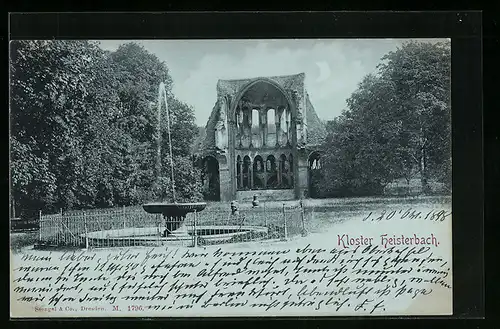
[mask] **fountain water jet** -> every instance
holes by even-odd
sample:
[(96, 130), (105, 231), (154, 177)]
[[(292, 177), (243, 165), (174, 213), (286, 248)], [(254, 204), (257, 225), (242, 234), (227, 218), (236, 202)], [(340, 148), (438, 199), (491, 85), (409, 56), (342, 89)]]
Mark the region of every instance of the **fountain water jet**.
[(143, 208), (146, 212), (154, 214), (160, 214), (163, 216), (165, 224), (164, 236), (176, 234), (181, 235), (186, 235), (186, 232), (180, 232), (179, 229), (184, 221), (187, 214), (191, 212), (199, 212), (206, 208), (206, 203), (202, 202), (192, 203), (177, 203), (175, 193), (175, 184), (174, 169), (172, 147), (170, 128), (170, 117), (166, 92), (165, 85), (162, 81), (159, 87), (158, 106), (157, 151), (157, 175), (159, 176), (161, 172), (161, 117), (162, 101), (165, 105), (167, 124), (167, 131), (168, 135), (172, 189), (172, 195), (173, 203), (163, 201), (144, 204)]

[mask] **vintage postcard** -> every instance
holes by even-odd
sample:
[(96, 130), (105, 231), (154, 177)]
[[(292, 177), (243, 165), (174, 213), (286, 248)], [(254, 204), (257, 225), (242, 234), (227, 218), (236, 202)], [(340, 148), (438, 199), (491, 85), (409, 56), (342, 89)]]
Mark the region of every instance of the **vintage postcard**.
[(337, 39), (221, 40), (18, 40), (10, 42), (10, 312), (12, 318), (92, 317), (386, 316), (452, 315), (451, 100), (451, 39)]

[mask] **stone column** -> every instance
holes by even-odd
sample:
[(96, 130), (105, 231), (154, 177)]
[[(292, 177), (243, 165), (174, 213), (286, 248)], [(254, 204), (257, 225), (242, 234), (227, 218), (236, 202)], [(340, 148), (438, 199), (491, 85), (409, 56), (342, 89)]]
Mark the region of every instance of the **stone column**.
[(264, 126), (265, 124), (265, 118), (263, 117), (263, 113), (262, 109), (259, 109), (259, 126), (258, 124), (259, 130), (259, 135), (261, 139), (261, 146), (265, 146), (266, 144), (266, 138)]
[(288, 107), (285, 109), (286, 121), (286, 133), (287, 145), (289, 145), (291, 144), (290, 139), (290, 129), (291, 119), (290, 110)]
[(261, 116), (263, 119), (262, 125), (260, 126), (263, 131), (262, 130), (263, 140), (263, 146), (266, 146), (267, 144), (268, 125), (267, 118), (267, 114), (268, 108), (264, 108), (264, 107), (260, 109)]
[(275, 117), (276, 135), (275, 134), (276, 142), (276, 146), (278, 147), (280, 146), (281, 138), (281, 134), (280, 123), (281, 113), (279, 109), (275, 109)]
[(281, 158), (278, 158), (278, 162), (277, 175), (277, 181), (278, 187), (281, 183), (282, 177), (281, 178), (282, 170), (282, 162)]
[(253, 147), (252, 140), (252, 125), (253, 125), (252, 121), (252, 117), (253, 113), (252, 114), (253, 109), (249, 108), (247, 110), (247, 124), (248, 124), (247, 128), (249, 132), (249, 147), (251, 148)]
[(231, 188), (231, 177), (230, 170), (226, 156), (222, 155), (217, 157), (219, 164), (219, 174), (220, 196), (220, 201), (230, 201), (232, 197)]
[(242, 109), (240, 105), (238, 105), (238, 107), (236, 110), (238, 114), (238, 116), (236, 124), (237, 130), (239, 137), (239, 143), (238, 147), (241, 148), (242, 148), (242, 136), (244, 132), (243, 123), (244, 122), (243, 117), (244, 115)]
[(276, 124), (276, 146), (280, 146), (281, 142), (281, 112), (278, 110), (276, 110), (276, 115), (274, 121), (275, 126)]
[(308, 170), (308, 164), (307, 155), (302, 152), (298, 152), (298, 166), (297, 170), (298, 174), (297, 175), (298, 181), (295, 182), (296, 185), (298, 185), (299, 194), (298, 197), (309, 196), (308, 187), (309, 183)]
[(248, 169), (249, 177), (249, 181), (250, 189), (253, 190), (253, 159), (250, 159), (249, 167)]
[(242, 169), (243, 171), (242, 164), (241, 160), (239, 161), (237, 161), (237, 170), (239, 170), (239, 174), (237, 176), (237, 189), (243, 188), (242, 187), (243, 183), (242, 179), (243, 175)]

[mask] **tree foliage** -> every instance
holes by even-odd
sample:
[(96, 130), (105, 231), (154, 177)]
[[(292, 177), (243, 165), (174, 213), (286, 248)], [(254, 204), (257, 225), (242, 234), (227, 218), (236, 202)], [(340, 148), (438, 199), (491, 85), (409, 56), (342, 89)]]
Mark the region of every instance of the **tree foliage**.
[(320, 184), (324, 195), (381, 194), (387, 184), (403, 177), (408, 183), (412, 178), (419, 177), (424, 192), (428, 192), (430, 178), (451, 185), (451, 120), (450, 97), (450, 47), (448, 43), (428, 43), (410, 42), (383, 57), (376, 74), (367, 75), (347, 101), (348, 108), (341, 115), (327, 125), (329, 133), (325, 144), (324, 167)]
[[(103, 51), (97, 43), (88, 41), (13, 41), (10, 46), (10, 86), (11, 90), (10, 123), (11, 194), (17, 214), (34, 210), (53, 211), (60, 208), (67, 209), (132, 205), (160, 197), (154, 191), (154, 185), (164, 173), (155, 173), (157, 117), (155, 103), (158, 97), (158, 84), (164, 82), (167, 89), (172, 120), (172, 139), (175, 162), (184, 167), (185, 171), (179, 169), (178, 185), (193, 189), (193, 193), (180, 192), (186, 199), (197, 198), (198, 184), (191, 168), (189, 151), (192, 138), (196, 133), (193, 110), (172, 95), (172, 81), (167, 66), (154, 55), (135, 43), (124, 44), (114, 52)], [(164, 137), (162, 149), (168, 150), (168, 140)], [(165, 119), (160, 130), (165, 135)], [(168, 157), (168, 152), (162, 152), (162, 158)]]

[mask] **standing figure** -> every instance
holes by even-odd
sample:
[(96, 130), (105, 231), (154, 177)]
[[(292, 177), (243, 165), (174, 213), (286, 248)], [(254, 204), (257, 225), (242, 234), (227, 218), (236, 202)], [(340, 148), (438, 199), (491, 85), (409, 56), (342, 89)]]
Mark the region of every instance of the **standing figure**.
[(238, 214), (239, 216), (238, 206), (237, 201), (232, 201), (231, 204), (231, 215), (237, 216)]
[(253, 196), (252, 207), (254, 207), (254, 208), (259, 206), (259, 202), (257, 198), (257, 195), (255, 195)]

